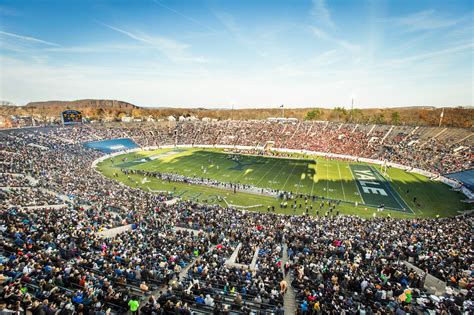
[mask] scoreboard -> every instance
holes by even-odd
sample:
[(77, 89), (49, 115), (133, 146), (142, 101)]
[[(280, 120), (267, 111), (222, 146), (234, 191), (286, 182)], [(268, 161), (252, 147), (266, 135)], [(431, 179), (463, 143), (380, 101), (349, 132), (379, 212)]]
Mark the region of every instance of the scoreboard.
[(82, 123), (82, 114), (80, 111), (72, 110), (65, 110), (67, 111), (63, 111), (61, 115), (61, 118), (63, 125), (73, 124)]

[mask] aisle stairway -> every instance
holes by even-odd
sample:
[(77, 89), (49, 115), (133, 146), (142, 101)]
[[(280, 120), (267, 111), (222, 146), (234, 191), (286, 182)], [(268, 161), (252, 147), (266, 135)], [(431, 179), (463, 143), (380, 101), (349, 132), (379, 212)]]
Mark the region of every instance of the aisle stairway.
[[(292, 282), (292, 277), (291, 273), (287, 273), (284, 278), (285, 280), (288, 284), (288, 288), (286, 293), (284, 296), (284, 308), (285, 314), (295, 314), (297, 309), (294, 290), (291, 284)], [(281, 265), (284, 273), (284, 267), (285, 265), (288, 260), (288, 248), (286, 243), (284, 243), (283, 246), (282, 264)]]

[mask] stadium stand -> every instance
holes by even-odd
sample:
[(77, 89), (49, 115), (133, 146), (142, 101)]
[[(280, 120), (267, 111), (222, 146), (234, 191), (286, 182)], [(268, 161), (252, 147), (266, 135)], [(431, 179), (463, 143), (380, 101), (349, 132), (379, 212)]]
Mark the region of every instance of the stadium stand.
[[(122, 314), (136, 309), (138, 303), (142, 314), (365, 314), (468, 314), (474, 312), (473, 294), (474, 272), (472, 228), (474, 216), (470, 215), (438, 219), (397, 219), (383, 218), (365, 219), (353, 216), (318, 217), (281, 215), (244, 211), (183, 201), (168, 202), (171, 197), (164, 193), (154, 194), (122, 185), (99, 174), (90, 166), (105, 153), (83, 146), (84, 142), (110, 140), (120, 138), (130, 139), (140, 146), (187, 144), (263, 146), (273, 140), (275, 147), (337, 153), (391, 161), (441, 174), (472, 169), (472, 132), (423, 127), (397, 127), (316, 122), (283, 123), (244, 121), (222, 122), (124, 125), (116, 124), (21, 130), (0, 132), (1, 227), (0, 280), (3, 288), (0, 295), (2, 312), (37, 314)], [(424, 283), (428, 273), (447, 285), (444, 293)], [(126, 225), (132, 227), (112, 237), (104, 237), (101, 232)], [(237, 262), (249, 267), (230, 266), (227, 261), (237, 249)], [(421, 274), (408, 267), (405, 261), (423, 270)]]
[(120, 151), (124, 151), (136, 148), (138, 147), (137, 144), (130, 139), (124, 138), (126, 139), (115, 139), (95, 141), (91, 141), (83, 143), (84, 146), (93, 149), (101, 151), (105, 153), (110, 153)]
[(465, 186), (472, 191), (474, 191), (474, 169), (470, 169), (470, 170), (461, 171), (453, 173), (447, 175), (448, 178), (451, 178), (456, 180), (460, 182)]

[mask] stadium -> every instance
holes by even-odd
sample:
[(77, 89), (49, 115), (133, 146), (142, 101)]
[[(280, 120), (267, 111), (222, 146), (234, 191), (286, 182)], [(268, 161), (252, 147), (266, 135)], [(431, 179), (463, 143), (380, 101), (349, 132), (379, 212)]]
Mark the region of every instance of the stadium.
[(0, 315), (473, 315), (474, 310), (474, 0), (255, 0), (247, 1), (225, 0), (2, 0), (0, 10)]
[(299, 121), (226, 121), (212, 122), (179, 122), (82, 124), (75, 120), (72, 125), (10, 129), (1, 130), (2, 224), (2, 261), (3, 302), (21, 305), (25, 309), (43, 308), (46, 300), (50, 308), (60, 313), (123, 314), (136, 304), (142, 314), (182, 312), (192, 314), (300, 314), (376, 312), (390, 314), (397, 312), (423, 313), (428, 312), (463, 313), (472, 308), (472, 180), (472, 130), (456, 128), (418, 127)]

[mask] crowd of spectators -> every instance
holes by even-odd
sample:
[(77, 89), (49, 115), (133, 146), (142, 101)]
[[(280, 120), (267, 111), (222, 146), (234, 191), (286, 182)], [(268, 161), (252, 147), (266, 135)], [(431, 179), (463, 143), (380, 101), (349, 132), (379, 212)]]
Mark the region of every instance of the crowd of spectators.
[(444, 174), (468, 169), (473, 167), (472, 156), (472, 138), (467, 130), (467, 135), (458, 140), (451, 137), (444, 137), (426, 136), (421, 129), (401, 127), (392, 129), (388, 126), (358, 125), (345, 123), (325, 122), (311, 122), (281, 123), (266, 121), (219, 121), (215, 122), (183, 122), (176, 125), (164, 124), (140, 124), (131, 126), (117, 125), (98, 125), (88, 128), (75, 128), (67, 134), (72, 137), (53, 136), (60, 141), (92, 141), (101, 139), (122, 138), (131, 138), (141, 146), (153, 146), (183, 144), (192, 145), (219, 145), (264, 146), (271, 142), (273, 147), (280, 148), (307, 150), (384, 160), (422, 169), (438, 174)]
[(273, 142), (273, 147), (290, 149), (307, 150), (391, 161), (407, 166), (419, 168), (439, 174), (443, 174), (473, 168), (471, 143), (470, 136), (461, 141), (453, 141), (450, 137), (439, 139), (432, 137), (422, 140), (423, 134), (402, 128), (394, 132), (386, 126), (379, 126), (375, 128), (359, 125), (328, 122), (314, 122), (282, 123), (255, 121), (224, 121), (207, 123), (195, 122), (182, 123), (176, 127), (176, 144), (234, 145), (263, 147), (269, 142)]
[[(295, 276), (294, 285), (297, 296), (301, 303), (301, 308), (326, 313), (353, 313), (370, 308), (374, 311), (388, 314), (400, 311), (414, 313), (436, 308), (439, 312), (458, 313), (467, 307), (472, 307), (473, 263), (471, 237), (463, 234), (472, 228), (472, 218), (453, 218), (438, 220), (400, 220), (380, 219), (366, 220), (355, 217), (339, 216), (331, 219), (322, 218), (316, 221), (308, 221), (303, 225), (294, 224), (292, 229), (288, 232), (290, 264)], [(468, 289), (438, 304), (423, 290), (424, 276), (428, 273), (437, 275), (452, 287)], [(418, 274), (405, 265), (404, 261), (410, 262), (422, 269), (425, 275)], [(299, 221), (298, 217), (290, 221)], [(440, 270), (433, 273), (434, 269)]]
[[(142, 146), (179, 143), (265, 145), (267, 141), (277, 141), (276, 146), (302, 148), (371, 157), (384, 155), (382, 145), (370, 146), (368, 137), (354, 130), (355, 126), (321, 123), (286, 125), (267, 123), (260, 125), (253, 122), (221, 122), (201, 125), (198, 132), (189, 124), (157, 129), (116, 127), (112, 128), (78, 127), (24, 131), (2, 134), (0, 147), (1, 199), (0, 226), (2, 250), (0, 254), (0, 304), (3, 312), (39, 314), (98, 314), (134, 312), (140, 311), (145, 314), (190, 314), (196, 311), (218, 314), (241, 313), (283, 314), (284, 297), (289, 290), (294, 290), (299, 314), (421, 313), (430, 311), (444, 314), (474, 311), (472, 302), (474, 266), (472, 240), (473, 216), (438, 219), (364, 219), (352, 216), (311, 217), (240, 211), (234, 209), (182, 201), (168, 203), (168, 194), (154, 194), (122, 185), (97, 173), (90, 165), (103, 153), (82, 147), (81, 142), (129, 136)], [(424, 289), (424, 276), (407, 267), (405, 260), (448, 283), (448, 291), (439, 297)], [(442, 166), (434, 163), (426, 167), (466, 168), (466, 156), (445, 153)], [(103, 232), (120, 226), (130, 226), (128, 230), (111, 237), (104, 237)], [(416, 151), (422, 156), (439, 149), (427, 144)], [(414, 166), (419, 166), (421, 159), (412, 155)], [(331, 137), (315, 140), (327, 130)], [(399, 149), (398, 154), (409, 154), (411, 150)], [(239, 247), (233, 264), (228, 261)], [(359, 145), (340, 144), (344, 139)]]
[(154, 171), (135, 170), (123, 169), (121, 171), (125, 175), (136, 174), (143, 175), (145, 180), (149, 180), (151, 178), (155, 178), (163, 181), (185, 183), (187, 184), (200, 185), (218, 188), (220, 189), (233, 191), (235, 194), (237, 191), (242, 192), (264, 195), (276, 197), (279, 191), (270, 189), (257, 187), (249, 184), (245, 184), (219, 181), (211, 178), (204, 177), (205, 173), (201, 174), (204, 176), (187, 176), (176, 173), (166, 173)]

